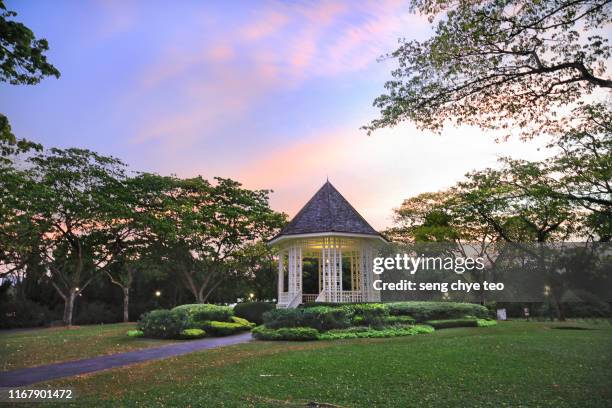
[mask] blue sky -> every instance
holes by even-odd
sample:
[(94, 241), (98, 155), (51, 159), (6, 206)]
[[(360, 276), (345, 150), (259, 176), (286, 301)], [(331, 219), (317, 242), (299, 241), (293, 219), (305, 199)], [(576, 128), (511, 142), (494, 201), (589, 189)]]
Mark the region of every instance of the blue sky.
[(121, 158), (134, 169), (182, 176), (233, 177), (249, 187), (274, 189), (271, 199), (273, 208), (293, 215), (328, 177), (332, 182), (376, 228), (385, 228), (391, 221), (391, 210), (411, 195), (449, 187), (470, 170), (492, 165), (500, 155), (530, 158), (539, 157), (534, 143), (494, 143), (495, 135), (468, 128), (450, 129), (439, 135), (419, 132), (410, 123), (367, 136), (359, 128), (377, 115), (371, 103), (382, 90), (394, 62), (376, 60), (396, 47), (398, 38), (425, 39), (431, 31), (425, 18), (410, 13), (404, 1), (357, 2), (257, 1), (129, 1), (7, 1), (7, 7), (18, 12), (17, 18), (50, 43), (49, 59), (63, 73), (59, 80), (51, 78), (34, 87), (1, 85), (0, 110), (8, 116), (17, 135), (51, 146), (79, 146)]

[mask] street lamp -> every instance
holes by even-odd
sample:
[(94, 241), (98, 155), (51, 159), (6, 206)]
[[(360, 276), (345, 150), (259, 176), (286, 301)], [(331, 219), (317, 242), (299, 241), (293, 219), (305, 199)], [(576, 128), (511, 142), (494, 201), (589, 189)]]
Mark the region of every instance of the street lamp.
[(255, 293), (250, 293), (249, 296), (250, 299), (253, 299), (255, 295), (253, 294)]
[(155, 296), (157, 297), (160, 297), (161, 296), (161, 292), (162, 291), (158, 290), (155, 292)]

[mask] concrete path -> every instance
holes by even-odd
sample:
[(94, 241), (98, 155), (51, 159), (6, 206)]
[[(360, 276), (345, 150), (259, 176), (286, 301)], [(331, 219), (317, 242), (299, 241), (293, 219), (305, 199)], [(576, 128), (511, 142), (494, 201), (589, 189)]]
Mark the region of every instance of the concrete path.
[(0, 372), (0, 387), (19, 387), (45, 381), (119, 367), (136, 363), (181, 355), (202, 350), (244, 343), (252, 340), (250, 332), (231, 336), (216, 338), (209, 338), (184, 342), (139, 350), (79, 360), (21, 369)]

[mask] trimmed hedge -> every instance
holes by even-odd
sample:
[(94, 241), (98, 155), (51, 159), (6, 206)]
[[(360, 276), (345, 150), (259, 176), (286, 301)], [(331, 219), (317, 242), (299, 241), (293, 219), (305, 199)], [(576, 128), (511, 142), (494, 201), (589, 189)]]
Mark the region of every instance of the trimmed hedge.
[(439, 320), (433, 320), (426, 323), (437, 329), (451, 328), (460, 327), (487, 327), (496, 325), (498, 323), (494, 320), (488, 319), (482, 319), (470, 317), (468, 318), (457, 319)]
[[(491, 315), (487, 308), (479, 304), (452, 302), (414, 301), (408, 301), (404, 302), (380, 303), (326, 303), (308, 302), (300, 307), (306, 309), (319, 306), (324, 306), (356, 311), (364, 307), (376, 307), (381, 305), (388, 310), (389, 314), (393, 316), (410, 316), (419, 322), (424, 322), (430, 320), (441, 320), (462, 318), (469, 315), (480, 318), (487, 318)], [(354, 314), (358, 316), (359, 312)]]
[(182, 338), (187, 339), (192, 339), (205, 337), (206, 333), (204, 330), (198, 329), (185, 329), (180, 332)]
[(433, 327), (424, 325), (415, 325), (417, 326), (405, 327), (390, 327), (379, 330), (359, 328), (361, 330), (354, 330), (354, 328), (343, 330), (331, 330), (327, 332), (319, 334), (318, 339), (323, 340), (353, 339), (356, 338), (383, 338), (405, 336), (420, 334), (431, 333), (435, 330)]
[(346, 310), (324, 306), (321, 306), (304, 309), (297, 309), (302, 310), (302, 314), (299, 326), (311, 327), (312, 328), (323, 331), (333, 329), (345, 328), (350, 326), (350, 315)]
[(296, 327), (288, 328), (270, 329), (263, 326), (259, 326), (252, 330), (254, 338), (261, 340), (273, 340), (302, 341), (317, 340), (319, 334), (318, 330), (308, 327)]
[(263, 316), (264, 325), (268, 328), (273, 329), (284, 327), (297, 327), (299, 319), (301, 319), (303, 313), (303, 309), (275, 309), (264, 313)]
[(143, 331), (139, 330), (130, 330), (126, 333), (128, 337), (136, 338), (141, 337), (145, 336), (144, 335)]
[[(243, 318), (233, 316), (233, 312), (230, 307), (204, 304), (190, 304), (179, 306), (171, 310), (155, 310), (142, 316), (138, 324), (138, 328), (143, 331), (144, 337), (181, 339), (190, 338), (198, 338), (208, 334), (215, 336), (224, 336), (250, 330), (256, 325)], [(215, 317), (225, 320), (217, 320), (207, 319)]]
[(487, 308), (478, 304), (450, 302), (426, 302), (396, 302), (386, 304), (391, 315), (409, 315), (415, 318), (419, 322), (425, 322), (431, 320), (437, 320), (460, 319), (467, 315), (471, 315), (480, 318), (489, 318), (489, 312)]
[(181, 331), (188, 327), (187, 326), (188, 318), (186, 314), (172, 310), (159, 309), (161, 310), (154, 310), (143, 315), (138, 324), (138, 329), (142, 331), (146, 337), (166, 339), (171, 338), (179, 338)]
[(413, 317), (409, 316), (403, 316), (399, 315), (401, 316), (389, 316), (384, 320), (385, 325), (413, 325), (417, 322), (416, 321)]
[(256, 327), (253, 331), (253, 335), (256, 339), (277, 341), (282, 340), (293, 341), (350, 339), (363, 338), (383, 338), (414, 335), (434, 332), (434, 328), (430, 326), (422, 325), (407, 327), (392, 327), (384, 328), (379, 330), (366, 327), (353, 327), (345, 329), (337, 329), (321, 332), (309, 327), (302, 327), (271, 329), (261, 326)]
[(268, 311), (276, 309), (276, 305), (274, 303), (266, 302), (244, 302), (236, 305), (233, 310), (235, 316), (243, 318), (258, 325), (263, 324), (263, 314)]
[(477, 323), (478, 327), (488, 327), (497, 325), (497, 321), (496, 320), (488, 319), (478, 319)]
[(238, 324), (248, 329), (254, 328), (256, 325), (256, 324), (251, 322), (246, 319), (240, 317), (232, 316), (231, 318), (231, 322), (234, 323)]
[(229, 322), (233, 314), (232, 308), (228, 306), (222, 306), (210, 304), (186, 304), (175, 307), (171, 310), (174, 312), (182, 313), (186, 314), (190, 322), (217, 321)]
[(339, 328), (345, 328), (350, 326), (350, 317), (346, 310), (340, 308), (336, 308), (325, 306), (316, 306), (318, 307), (290, 309), (275, 309), (267, 312), (263, 315), (265, 327), (271, 329), (301, 327), (310, 327), (319, 330), (327, 330)]
[(345, 310), (352, 320), (353, 324), (370, 326), (379, 328), (384, 326), (386, 320), (389, 316), (388, 308), (384, 304), (378, 303), (367, 303), (365, 304), (354, 304), (341, 306), (341, 309)]
[(245, 325), (238, 323), (227, 322), (213, 321), (208, 321), (203, 324), (204, 330), (212, 335), (217, 336), (225, 336), (234, 334), (238, 333), (242, 331), (250, 330), (250, 325)]

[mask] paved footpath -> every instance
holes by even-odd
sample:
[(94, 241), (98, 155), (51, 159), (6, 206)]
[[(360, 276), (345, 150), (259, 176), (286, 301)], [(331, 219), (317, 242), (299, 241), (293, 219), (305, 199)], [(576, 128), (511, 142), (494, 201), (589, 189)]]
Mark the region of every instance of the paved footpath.
[(47, 365), (0, 372), (0, 387), (18, 387), (55, 379), (94, 372), (141, 362), (181, 355), (202, 350), (244, 343), (252, 340), (251, 333), (242, 334), (218, 338), (210, 338), (189, 341), (157, 347), (91, 358)]

